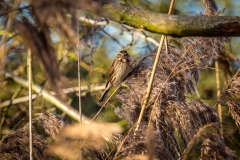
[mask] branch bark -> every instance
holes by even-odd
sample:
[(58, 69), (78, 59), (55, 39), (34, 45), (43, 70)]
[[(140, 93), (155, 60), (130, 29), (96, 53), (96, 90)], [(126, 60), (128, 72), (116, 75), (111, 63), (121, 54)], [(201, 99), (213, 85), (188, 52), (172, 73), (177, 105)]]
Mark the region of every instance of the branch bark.
[(175, 36), (179, 37), (186, 36), (198, 36), (217, 37), (221, 37), (240, 36), (240, 16), (211, 16), (203, 15), (193, 16), (173, 15), (161, 14), (153, 12), (139, 8), (121, 4), (112, 3), (108, 3), (103, 6), (102, 12), (97, 12), (96, 14), (110, 19), (119, 23), (126, 24), (138, 28), (142, 28), (148, 31), (156, 33)]

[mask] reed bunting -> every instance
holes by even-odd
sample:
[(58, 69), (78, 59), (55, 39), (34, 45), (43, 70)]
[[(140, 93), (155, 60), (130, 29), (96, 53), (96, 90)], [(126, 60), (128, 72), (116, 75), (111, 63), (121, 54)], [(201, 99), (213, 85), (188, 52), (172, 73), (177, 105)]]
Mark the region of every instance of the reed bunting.
[(117, 86), (122, 82), (123, 82), (128, 75), (133, 69), (132, 63), (129, 55), (126, 50), (121, 50), (114, 60), (110, 68), (110, 71), (107, 83), (106, 84), (105, 90), (99, 100), (100, 103), (104, 102), (110, 89)]

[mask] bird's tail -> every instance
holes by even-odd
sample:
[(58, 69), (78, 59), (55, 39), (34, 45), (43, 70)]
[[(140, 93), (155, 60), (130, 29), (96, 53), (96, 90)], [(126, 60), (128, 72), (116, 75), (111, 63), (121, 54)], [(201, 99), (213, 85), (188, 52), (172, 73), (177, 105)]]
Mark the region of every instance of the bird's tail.
[(106, 88), (99, 100), (100, 103), (104, 102), (110, 89), (111, 88), (107, 88), (107, 90)]

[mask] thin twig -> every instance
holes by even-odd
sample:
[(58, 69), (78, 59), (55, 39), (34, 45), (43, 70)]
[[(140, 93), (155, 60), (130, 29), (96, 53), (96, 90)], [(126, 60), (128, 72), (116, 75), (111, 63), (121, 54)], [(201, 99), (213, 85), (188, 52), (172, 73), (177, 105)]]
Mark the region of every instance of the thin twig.
[(102, 110), (106, 105), (111, 98), (116, 92), (119, 88), (120, 88), (121, 84), (119, 85), (118, 86), (114, 91), (104, 103), (99, 110), (92, 119), (90, 123), (92, 123), (95, 119), (96, 121), (96, 119), (99, 115)]
[(125, 135), (121, 142), (118, 146), (117, 150), (114, 156), (113, 160), (116, 160), (117, 158), (117, 154), (121, 149), (123, 145), (127, 139), (134, 127), (135, 127), (136, 123), (128, 130), (128, 131)]
[(108, 21), (97, 21), (83, 16), (79, 16), (79, 21), (92, 25), (97, 26), (105, 26), (109, 24)]
[[(162, 35), (161, 38), (158, 49), (156, 57), (154, 63), (153, 68), (152, 70), (150, 79), (148, 85), (147, 91), (145, 96), (143, 100), (141, 111), (138, 119), (134, 133), (135, 136), (136, 132), (137, 131), (138, 131), (144, 112), (145, 108), (146, 107), (151, 93), (154, 77), (156, 71), (157, 65), (159, 61), (160, 55), (162, 48), (165, 37), (165, 35)], [(173, 6), (175, 0), (172, 0), (170, 5), (168, 14), (171, 14)]]
[[(102, 110), (106, 105), (113, 95), (114, 95), (121, 85), (120, 83), (118, 86), (114, 91), (104, 103), (99, 110), (92, 119), (89, 123), (90, 126), (91, 122), (92, 124), (94, 120), (95, 121), (101, 112)], [(81, 148), (82, 150), (84, 143), (85, 145), (86, 140), (87, 139), (84, 139), (81, 144), (80, 150)]]
[[(1, 103), (0, 104), (0, 108), (2, 108), (6, 107), (10, 105), (16, 104), (28, 101), (29, 97), (30, 96), (25, 96), (23, 97), (18, 98), (14, 97), (13, 97), (9, 100), (5, 101)], [(81, 86), (81, 94), (83, 94), (83, 92), (91, 92), (100, 91), (105, 89), (105, 85), (95, 86), (97, 85), (91, 85), (89, 86)], [(79, 88), (80, 87), (70, 87), (72, 88), (68, 88), (60, 90), (60, 93), (68, 94), (71, 93), (78, 92)], [(33, 100), (41, 96), (41, 93), (37, 94), (32, 94), (32, 100)], [(57, 95), (57, 93), (56, 92), (50, 91), (49, 93), (52, 95)]]
[(102, 32), (108, 36), (115, 42), (120, 46), (123, 48), (124, 48), (124, 45), (122, 44), (121, 43), (118, 39), (118, 38), (113, 37), (111, 34), (104, 30)]
[[(219, 67), (217, 59), (215, 62), (215, 66), (216, 70), (215, 69), (216, 77), (216, 83), (217, 93), (217, 97), (221, 96), (220, 95), (220, 82), (219, 71)], [(219, 118), (220, 120), (221, 123), (222, 121), (222, 108), (220, 103), (217, 104)]]
[(147, 90), (143, 101), (141, 110), (136, 126), (134, 136), (136, 132), (137, 131), (138, 131), (143, 115), (145, 108), (147, 105), (150, 95), (152, 89), (152, 85), (153, 83), (154, 77), (156, 70), (160, 55), (162, 49), (163, 43), (165, 37), (163, 34), (160, 41), (160, 43), (157, 53), (154, 64), (153, 69), (151, 73), (151, 76), (149, 81)]
[(34, 159), (33, 158), (32, 156), (33, 154), (33, 147), (32, 132), (32, 56), (31, 51), (29, 48), (27, 51), (28, 59), (27, 57), (28, 63), (28, 79), (29, 95), (29, 156), (30, 160)]
[[(8, 114), (8, 110), (10, 107), (10, 105), (6, 105), (8, 106), (2, 110), (1, 111), (1, 106), (0, 109), (1, 120), (0, 123), (0, 131), (2, 131), (2, 127), (4, 126), (2, 126), (6, 119), (6, 115)], [(12, 97), (11, 96), (11, 100), (15, 99), (19, 94), (21, 92), (22, 88), (23, 87), (20, 87), (17, 89), (16, 90)]]
[[(81, 62), (80, 53), (79, 39), (78, 37), (78, 42), (76, 47), (76, 51), (78, 56), (78, 86), (79, 102), (79, 111), (80, 119), (80, 123), (82, 123), (82, 112), (81, 97), (81, 74), (80, 69), (81, 71), (80, 60)], [(79, 35), (79, 21), (77, 20), (76, 29), (76, 34)], [(79, 10), (77, 10), (76, 13), (75, 17), (76, 15), (76, 18), (80, 17), (79, 16)]]
[[(78, 91), (79, 97), (78, 102), (79, 100), (79, 112), (80, 124), (82, 124), (82, 112), (81, 97), (81, 73), (80, 60), (81, 62), (80, 55), (80, 45), (79, 38), (77, 38), (76, 53), (77, 51), (78, 59), (78, 86), (79, 90)], [(76, 19), (76, 35), (79, 35), (79, 22), (78, 18), (80, 14), (78, 13), (81, 11), (77, 10), (76, 9), (75, 15), (74, 15)], [(80, 160), (84, 159), (83, 158), (82, 150), (80, 147), (79, 154)], [(82, 145), (82, 141), (80, 139), (80, 145)]]
[(170, 51), (168, 43), (167, 36), (165, 36), (165, 41), (164, 39), (166, 49), (166, 53), (169, 54)]
[(12, 12), (20, 11), (24, 9), (30, 8), (32, 6), (30, 5), (27, 6), (15, 8), (12, 9), (7, 11), (0, 14), (0, 18), (2, 16), (4, 16)]
[[(5, 67), (6, 63), (6, 58), (7, 48), (8, 44), (7, 46), (6, 44), (8, 40), (7, 35), (5, 35), (1, 37), (0, 46), (0, 76), (1, 78), (4, 73), (3, 72), (3, 71)], [(12, 27), (13, 21), (14, 23), (14, 19), (16, 15), (16, 13), (15, 12), (11, 12), (8, 16), (8, 19), (6, 24), (5, 29), (6, 32), (10, 32)], [(20, 1), (15, 0), (13, 3), (12, 8), (17, 8), (18, 4), (19, 6)], [(0, 87), (2, 87), (3, 83), (0, 83)]]
[[(6, 44), (8, 40), (9, 35), (8, 34), (4, 35), (4, 33), (2, 37), (1, 35), (0, 46), (0, 77), (2, 78), (4, 74), (4, 70), (6, 63), (6, 58), (7, 48), (9, 49)], [(6, 25), (4, 30), (1, 31), (6, 32), (8, 33), (11, 32), (12, 25), (14, 21), (14, 19), (16, 16), (16, 12), (12, 12), (6, 17), (8, 18), (7, 21)], [(12, 8), (17, 8), (17, 7), (19, 4), (21, 2), (16, 0), (14, 1), (13, 2)], [(4, 84), (5, 83), (0, 83), (0, 88), (2, 88)], [(0, 109), (0, 115), (3, 116), (1, 115), (2, 111), (0, 107)], [(0, 128), (1, 130), (1, 126), (2, 126), (1, 124)], [(1, 97), (0, 100), (1, 102)]]
[[(83, 17), (85, 16), (80, 16), (79, 19), (79, 21), (92, 25), (97, 26), (104, 26), (114, 24), (120, 24), (112, 21), (97, 21), (89, 18)], [(152, 38), (147, 36), (145, 33), (138, 30), (134, 29), (133, 33), (140, 37), (141, 38), (149, 42), (150, 42), (156, 46), (160, 45), (159, 44), (157, 41)]]

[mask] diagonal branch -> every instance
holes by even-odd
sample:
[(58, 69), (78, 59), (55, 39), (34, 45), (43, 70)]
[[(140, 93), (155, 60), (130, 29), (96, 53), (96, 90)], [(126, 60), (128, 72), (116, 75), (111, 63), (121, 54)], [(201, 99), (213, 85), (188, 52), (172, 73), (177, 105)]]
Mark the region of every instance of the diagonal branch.
[[(56, 97), (51, 94), (50, 93), (50, 92), (38, 85), (34, 84), (32, 86), (32, 90), (37, 93), (41, 93), (41, 94), (45, 100), (46, 98), (46, 100), (54, 105), (64, 112), (72, 118), (76, 120), (77, 121), (79, 121), (79, 115), (77, 111), (73, 108), (67, 104), (64, 103)], [(5, 71), (5, 77), (10, 78), (11, 78), (17, 83), (24, 87), (28, 87), (28, 81), (9, 72)], [(83, 122), (87, 122), (88, 121), (87, 117), (83, 116)]]
[[(0, 109), (11, 105), (20, 103), (28, 101), (29, 97), (30, 96), (23, 96), (25, 97), (13, 98), (9, 99), (11, 100), (7, 100), (5, 101), (0, 103)], [(81, 86), (81, 90), (82, 94), (84, 92), (91, 92), (100, 91), (105, 89), (105, 85), (99, 85), (101, 86), (94, 85), (90, 85), (92, 86)], [(80, 90), (79, 89), (78, 87), (70, 87), (72, 88), (68, 88), (60, 90), (60, 93), (68, 94), (71, 93), (76, 93)], [(40, 96), (42, 95), (40, 94), (32, 94), (32, 100), (34, 100)], [(57, 93), (52, 91), (50, 91), (49, 94), (53, 95), (57, 95)]]

